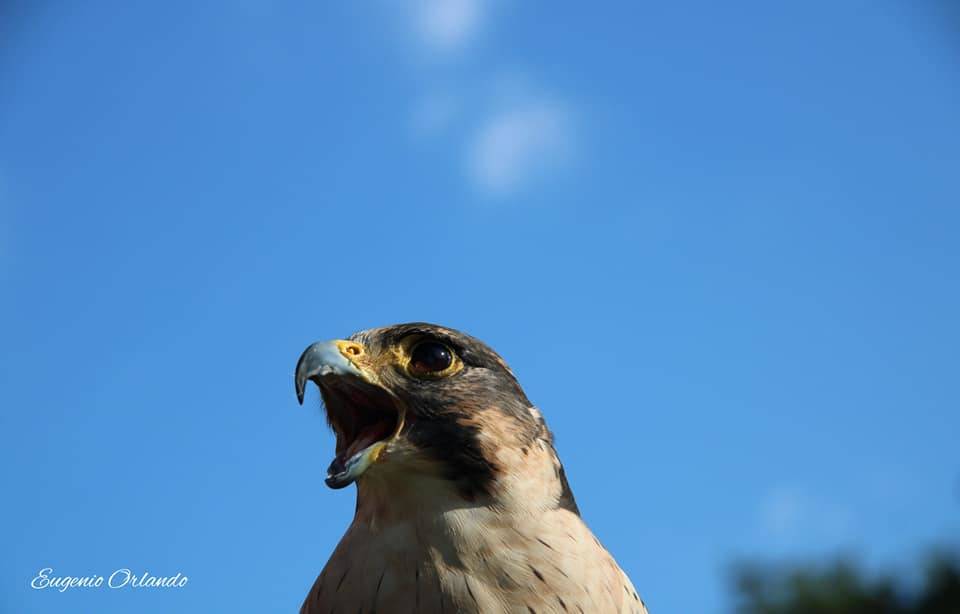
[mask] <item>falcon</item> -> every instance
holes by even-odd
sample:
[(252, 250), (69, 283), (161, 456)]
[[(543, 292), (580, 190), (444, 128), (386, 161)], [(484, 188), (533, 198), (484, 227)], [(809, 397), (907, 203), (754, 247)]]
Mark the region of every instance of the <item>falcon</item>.
[(424, 323), (411, 323), (361, 331), (346, 339), (312, 343), (299, 358), (295, 373), (296, 394), (301, 405), (308, 380), (317, 384), (329, 423), (336, 436), (336, 455), (328, 469), (326, 484), (336, 490), (356, 483), (357, 495), (355, 517), (302, 603), (301, 613), (455, 613), (647, 613), (646, 607), (626, 575), (583, 522), (542, 414), (530, 403), (510, 368), (498, 354), (479, 340), (450, 328)]

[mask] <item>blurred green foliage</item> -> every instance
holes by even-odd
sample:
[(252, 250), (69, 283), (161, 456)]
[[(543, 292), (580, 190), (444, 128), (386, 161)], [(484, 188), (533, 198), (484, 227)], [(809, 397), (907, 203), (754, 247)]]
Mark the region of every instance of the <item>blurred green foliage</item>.
[(960, 558), (955, 554), (939, 551), (927, 556), (920, 583), (889, 574), (874, 576), (866, 573), (851, 561), (843, 560), (824, 566), (771, 567), (754, 563), (737, 567), (733, 576), (738, 599), (735, 611), (739, 614), (960, 614)]

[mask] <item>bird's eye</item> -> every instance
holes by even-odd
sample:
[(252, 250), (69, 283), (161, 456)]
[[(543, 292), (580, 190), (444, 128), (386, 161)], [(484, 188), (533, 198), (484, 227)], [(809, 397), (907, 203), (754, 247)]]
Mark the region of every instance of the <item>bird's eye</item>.
[(453, 361), (453, 353), (447, 346), (441, 343), (433, 341), (424, 341), (415, 346), (411, 352), (410, 367), (413, 372), (419, 374), (434, 374), (439, 373), (449, 368)]

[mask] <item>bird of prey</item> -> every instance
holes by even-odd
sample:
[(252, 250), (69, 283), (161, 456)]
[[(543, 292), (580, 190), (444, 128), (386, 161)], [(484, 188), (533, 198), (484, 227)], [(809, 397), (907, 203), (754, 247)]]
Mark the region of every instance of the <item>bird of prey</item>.
[(313, 343), (302, 353), (295, 371), (296, 392), (301, 405), (308, 380), (317, 383), (329, 422), (336, 435), (336, 453), (325, 482), (335, 490), (356, 482), (357, 496), (355, 517), (304, 600), (301, 613), (399, 613), (512, 612), (521, 613), (647, 613), (630, 580), (582, 520), (543, 416), (528, 400), (510, 368), (501, 357), (481, 341), (453, 329), (426, 323), (411, 323), (361, 331), (347, 339)]

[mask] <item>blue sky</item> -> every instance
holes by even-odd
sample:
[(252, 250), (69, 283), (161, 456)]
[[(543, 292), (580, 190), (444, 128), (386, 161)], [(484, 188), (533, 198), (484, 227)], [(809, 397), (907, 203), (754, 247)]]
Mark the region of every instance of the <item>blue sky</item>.
[[(0, 315), (2, 319), (0, 450), (5, 520), (0, 538), (0, 609), (13, 612), (294, 611), (352, 516), (353, 490), (330, 492), (322, 482), (333, 446), (314, 394), (298, 408), (290, 376), (299, 353), (308, 343), (395, 321), (428, 320), (460, 328), (488, 341), (512, 364), (529, 396), (547, 416), (585, 518), (631, 576), (654, 613), (723, 612), (730, 606), (727, 566), (743, 557), (782, 560), (854, 552), (871, 566), (909, 570), (926, 545), (958, 536), (960, 357), (960, 83), (956, 71), (956, 14), (943, 3), (871, 2), (606, 4), (426, 0), (406, 3), (85, 3), (67, 8), (25, 2), (8, 4), (0, 33)], [(184, 589), (33, 591), (28, 582), (44, 566), (62, 575), (108, 574), (118, 568), (191, 578)]]

